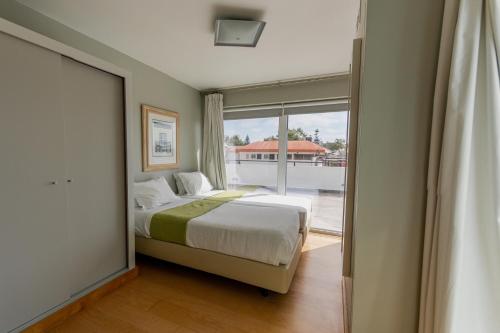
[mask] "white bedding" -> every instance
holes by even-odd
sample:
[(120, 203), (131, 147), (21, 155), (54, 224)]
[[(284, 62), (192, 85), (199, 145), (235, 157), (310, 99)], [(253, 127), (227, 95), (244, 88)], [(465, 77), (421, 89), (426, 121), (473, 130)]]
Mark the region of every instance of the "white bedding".
[[(312, 210), (312, 203), (310, 199), (302, 197), (286, 196), (273, 194), (249, 192), (242, 197), (232, 201), (231, 204), (244, 204), (262, 206), (281, 207), (295, 210), (299, 216), (300, 228), (301, 231), (308, 227)], [(190, 196), (186, 195), (181, 198), (187, 199), (199, 199), (212, 196), (225, 191), (219, 190), (213, 190), (202, 194)]]
[[(299, 217), (296, 211), (291, 209), (277, 206), (244, 205), (233, 201), (222, 205), (208, 213), (190, 220), (187, 225), (186, 242), (188, 246), (208, 250), (275, 265), (288, 264), (292, 259), (294, 247), (299, 233)], [(157, 212), (191, 202), (196, 199), (184, 197), (166, 205), (147, 210), (136, 209), (135, 218), (136, 234), (141, 236), (150, 238), (150, 224), (152, 216)]]

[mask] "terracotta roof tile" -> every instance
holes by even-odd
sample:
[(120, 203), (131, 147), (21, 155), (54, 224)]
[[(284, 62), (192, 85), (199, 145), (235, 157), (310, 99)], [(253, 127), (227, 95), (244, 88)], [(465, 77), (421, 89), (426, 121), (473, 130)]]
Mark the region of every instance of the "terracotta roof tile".
[[(278, 152), (278, 141), (259, 141), (248, 144), (250, 145), (240, 146), (234, 147), (234, 151), (238, 153), (241, 152)], [(288, 141), (288, 152), (305, 152), (322, 153), (326, 153), (327, 149), (313, 142), (309, 141)]]

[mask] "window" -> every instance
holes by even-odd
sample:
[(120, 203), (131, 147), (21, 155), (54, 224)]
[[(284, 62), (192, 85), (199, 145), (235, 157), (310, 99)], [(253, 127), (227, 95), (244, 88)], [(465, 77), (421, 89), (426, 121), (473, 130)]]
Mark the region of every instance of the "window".
[[(224, 118), (227, 181), (230, 189), (236, 189), (242, 187), (251, 188), (260, 193), (278, 193), (291, 196), (307, 196), (313, 200), (315, 207), (311, 223), (312, 228), (340, 232), (342, 227), (342, 217), (343, 197), (346, 162), (346, 142), (347, 118), (346, 105), (334, 103), (332, 105), (306, 106), (293, 106), (283, 109), (279, 106), (271, 110), (228, 111)], [(234, 150), (237, 156), (246, 156), (247, 160), (232, 162), (229, 157)], [(279, 157), (280, 148), (284, 155)], [(237, 154), (240, 149), (243, 154)]]
[(289, 151), (286, 175), (286, 191), (287, 195), (314, 197), (315, 209), (311, 223), (312, 228), (338, 232), (342, 231), (342, 215), (346, 151), (347, 112), (336, 112), (308, 114), (296, 114), (288, 116), (289, 149), (293, 146), (293, 153)]
[[(236, 189), (250, 186), (259, 190), (257, 191), (268, 193), (277, 193), (278, 168), (278, 163), (274, 163), (264, 162), (269, 160), (271, 154), (268, 150), (262, 148), (268, 145), (267, 139), (277, 136), (279, 128), (279, 117), (264, 117), (266, 118), (236, 119), (224, 119), (224, 129), (226, 160), (226, 171), (228, 186), (229, 189)], [(240, 156), (245, 158), (235, 162), (236, 158), (230, 156)]]

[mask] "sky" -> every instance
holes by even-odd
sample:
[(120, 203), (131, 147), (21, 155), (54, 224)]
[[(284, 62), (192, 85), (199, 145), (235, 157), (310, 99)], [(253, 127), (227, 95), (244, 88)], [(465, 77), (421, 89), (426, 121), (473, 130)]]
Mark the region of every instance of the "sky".
[[(289, 120), (288, 129), (301, 128), (309, 135), (313, 136), (316, 129), (319, 129), (319, 136), (321, 141), (326, 142), (333, 142), (337, 138), (346, 139), (347, 123), (347, 112), (331, 112), (329, 113), (324, 113), (297, 115), (290, 115)], [(224, 128), (225, 136), (239, 135), (243, 139), (249, 134), (251, 142), (260, 141), (273, 135), (276, 136), (278, 132), (278, 118), (260, 118), (258, 119), (224, 120)]]

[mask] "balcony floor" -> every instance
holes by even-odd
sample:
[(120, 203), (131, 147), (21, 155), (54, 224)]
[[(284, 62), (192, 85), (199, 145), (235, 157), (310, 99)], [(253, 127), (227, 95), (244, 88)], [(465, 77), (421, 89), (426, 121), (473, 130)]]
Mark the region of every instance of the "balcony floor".
[[(302, 189), (287, 189), (287, 196), (306, 197), (312, 199), (312, 216), (311, 225), (313, 229), (322, 230), (338, 234), (342, 233), (343, 205), (344, 195), (342, 192)], [(242, 186), (230, 185), (230, 189), (248, 189), (250, 188), (258, 193), (277, 193), (275, 188), (255, 186)]]

